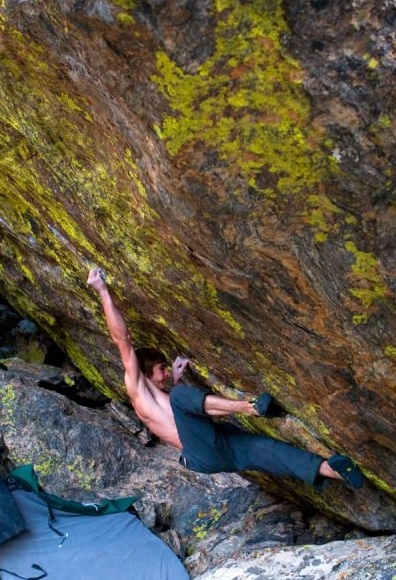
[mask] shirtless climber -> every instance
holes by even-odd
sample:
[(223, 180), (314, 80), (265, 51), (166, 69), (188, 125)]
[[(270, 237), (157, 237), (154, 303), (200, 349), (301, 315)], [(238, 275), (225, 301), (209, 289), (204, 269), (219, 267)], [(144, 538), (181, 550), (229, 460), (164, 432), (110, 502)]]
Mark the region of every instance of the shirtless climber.
[(363, 486), (363, 476), (350, 459), (342, 455), (335, 455), (327, 460), (320, 456), (266, 436), (245, 432), (230, 423), (216, 422), (211, 418), (240, 413), (255, 416), (271, 416), (271, 396), (266, 392), (253, 401), (243, 400), (232, 400), (206, 392), (195, 387), (178, 384), (190, 360), (177, 357), (172, 366), (172, 375), (174, 386), (169, 394), (164, 390), (171, 377), (166, 359), (162, 352), (152, 348), (134, 348), (124, 320), (113, 302), (102, 270), (95, 268), (90, 271), (87, 282), (99, 293), (110, 334), (119, 350), (125, 371), (125, 386), (133, 407), (140, 420), (158, 437), (181, 450), (180, 463), (191, 470), (204, 473), (235, 472), (250, 470), (258, 470), (281, 476), (295, 477), (313, 486), (320, 491), (325, 487), (330, 479), (345, 480), (350, 487), (357, 489)]

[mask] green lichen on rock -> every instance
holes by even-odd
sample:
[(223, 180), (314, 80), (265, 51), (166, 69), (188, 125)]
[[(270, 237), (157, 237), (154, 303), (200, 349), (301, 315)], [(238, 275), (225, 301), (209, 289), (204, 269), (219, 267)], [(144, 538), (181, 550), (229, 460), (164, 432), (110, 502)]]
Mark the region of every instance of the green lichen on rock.
[(206, 304), (224, 320), (234, 331), (236, 335), (240, 338), (244, 339), (244, 333), (241, 326), (235, 319), (228, 310), (222, 307), (219, 300), (217, 291), (214, 285), (209, 282), (202, 279), (202, 284), (205, 292), (206, 298)]
[(321, 440), (326, 442), (330, 447), (334, 445), (334, 441), (332, 441), (330, 431), (326, 424), (321, 420), (319, 419), (318, 415), (321, 411), (321, 406), (313, 404), (307, 404), (304, 408), (300, 416), (304, 417), (304, 421), (314, 430), (316, 435), (321, 438)]
[[(172, 112), (164, 116), (162, 127), (156, 130), (165, 141), (170, 155), (177, 155), (186, 144), (201, 140), (216, 148), (220, 155), (231, 165), (237, 166), (250, 185), (271, 197), (278, 193), (287, 194), (316, 189), (329, 167), (329, 162), (318, 146), (319, 138), (309, 124), (310, 107), (301, 85), (303, 72), (299, 65), (283, 48), (282, 38), (288, 31), (280, 2), (272, 2), (264, 9), (261, 1), (245, 3), (230, 0), (214, 2), (217, 24), (215, 31), (215, 49), (213, 55), (193, 73), (186, 73), (162, 51), (156, 54), (158, 73), (153, 78), (169, 102)], [(267, 185), (261, 175), (263, 171), (276, 176), (277, 186)]]
[(75, 343), (71, 337), (67, 337), (64, 343), (65, 349), (73, 362), (81, 371), (85, 378), (103, 394), (109, 398), (120, 398), (105, 382), (101, 374), (95, 366), (90, 362), (89, 358), (79, 346)]
[(357, 299), (360, 304), (362, 311), (354, 315), (353, 320), (355, 324), (360, 324), (366, 322), (373, 309), (375, 303), (388, 297), (389, 291), (386, 284), (381, 277), (378, 266), (378, 259), (371, 253), (358, 250), (353, 241), (348, 241), (345, 245), (346, 250), (354, 256), (355, 262), (351, 265), (352, 273), (351, 277), (354, 281), (356, 285), (349, 288), (349, 291), (353, 297)]
[(192, 530), (194, 534), (197, 539), (201, 540), (205, 539), (212, 529), (224, 514), (228, 511), (228, 507), (225, 502), (220, 508), (211, 508), (206, 512), (199, 512), (198, 515), (196, 524), (193, 526)]
[[(8, 436), (19, 439), (18, 434), (18, 422), (16, 418), (20, 410), (16, 408), (18, 404), (18, 397), (15, 388), (11, 383), (0, 387), (0, 424), (6, 431)], [(34, 463), (40, 466), (41, 471), (46, 473), (54, 470), (58, 462), (56, 455), (53, 456), (46, 453), (42, 453), (33, 445), (16, 445), (11, 448), (9, 455), (11, 461), (17, 465), (29, 463)]]
[(392, 359), (396, 359), (396, 345), (387, 345), (384, 350), (384, 354), (388, 357)]
[[(0, 54), (0, 184), (3, 213), (2, 225), (17, 241), (11, 246), (6, 238), (0, 241), (3, 258), (17, 265), (19, 280), (5, 279), (4, 283), (15, 307), (23, 314), (27, 314), (50, 332), (56, 321), (43, 304), (41, 308), (32, 297), (47, 281), (39, 279), (41, 267), (36, 268), (37, 254), (46, 263), (45, 270), (55, 273), (62, 290), (62, 278), (72, 281), (76, 294), (87, 292), (73, 282), (85, 278), (90, 266), (99, 264), (111, 274), (119, 265), (107, 260), (106, 255), (98, 256), (97, 239), (106, 239), (108, 244), (115, 244), (134, 272), (135, 283), (146, 289), (149, 275), (154, 275), (171, 289), (165, 270), (172, 266), (172, 258), (156, 233), (155, 223), (159, 218), (149, 206), (143, 181), (131, 150), (119, 146), (115, 138), (108, 136), (106, 155), (98, 149), (92, 132), (95, 112), (83, 96), (69, 93), (71, 85), (62, 82), (63, 75), (58, 73), (57, 65), (50, 62), (43, 48), (3, 22), (3, 41), (5, 48)], [(84, 354), (76, 351), (72, 337), (65, 337), (62, 344), (72, 359), (95, 384), (101, 384), (102, 391), (107, 389)], [(21, 275), (31, 292), (19, 291)], [(120, 223), (119, 215), (128, 212), (128, 219)], [(92, 223), (96, 241), (92, 241)], [(160, 305), (166, 304), (165, 296)]]
[(396, 499), (396, 489), (390, 485), (371, 470), (365, 469), (364, 472), (365, 477), (370, 480), (373, 485), (377, 488), (383, 491)]
[(94, 461), (89, 462), (86, 465), (84, 459), (81, 455), (77, 455), (74, 459), (72, 464), (67, 465), (67, 471), (72, 475), (74, 480), (77, 485), (83, 489), (90, 490), (95, 479)]
[(136, 0), (113, 0), (113, 4), (118, 7), (122, 9), (116, 16), (117, 22), (122, 26), (129, 26), (135, 24), (135, 19), (131, 13), (136, 7)]
[(315, 230), (314, 241), (319, 242), (325, 242), (328, 238), (329, 234), (336, 234), (339, 230), (339, 224), (334, 219), (334, 217), (341, 212), (331, 201), (327, 196), (321, 195), (313, 194), (308, 197), (308, 204), (311, 209), (307, 213), (307, 223)]
[[(64, 254), (73, 252), (93, 255), (93, 247), (81, 233), (78, 223), (70, 218), (67, 205), (60, 203), (54, 194), (54, 189), (65, 190), (72, 184), (81, 195), (88, 185), (97, 184), (98, 189), (104, 187), (104, 181), (97, 177), (102, 175), (95, 162), (91, 172), (83, 159), (83, 151), (89, 151), (89, 141), (81, 132), (81, 121), (91, 124), (90, 115), (84, 108), (84, 101), (65, 93), (56, 74), (45, 61), (46, 55), (38, 44), (24, 38), (19, 32), (8, 27), (4, 35), (8, 50), (4, 50), (0, 55), (1, 72), (0, 93), (0, 124), (1, 130), (0, 147), (1, 155), (0, 168), (2, 197), (8, 230), (18, 232), (19, 242), (37, 248), (42, 245), (44, 253), (55, 262), (61, 262)], [(34, 283), (34, 273), (30, 271), (22, 251), (19, 259), (27, 277)], [(19, 55), (19, 59), (14, 58), (15, 53)], [(69, 199), (72, 204), (69, 188)]]
[(273, 395), (277, 395), (288, 390), (294, 390), (296, 386), (295, 378), (275, 365), (265, 353), (257, 351), (253, 353), (253, 362), (257, 369), (262, 373), (264, 386), (264, 390), (269, 392)]
[(9, 384), (4, 387), (0, 389), (0, 403), (1, 423), (3, 426), (14, 427), (14, 414), (16, 403), (17, 398), (14, 389), (12, 385)]
[(26, 456), (24, 463), (33, 463), (36, 471), (40, 476), (45, 477), (50, 475), (56, 471), (62, 464), (62, 458), (57, 455), (49, 453), (41, 453), (37, 454), (33, 454), (33, 456)]
[(113, 0), (113, 4), (125, 10), (132, 10), (136, 8), (136, 0)]

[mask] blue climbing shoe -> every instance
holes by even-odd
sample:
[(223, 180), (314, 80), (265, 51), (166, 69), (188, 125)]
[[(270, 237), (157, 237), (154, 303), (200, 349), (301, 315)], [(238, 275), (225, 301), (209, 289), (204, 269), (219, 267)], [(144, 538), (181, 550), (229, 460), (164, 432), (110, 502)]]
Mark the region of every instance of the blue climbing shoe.
[(364, 480), (362, 473), (360, 471), (348, 457), (342, 455), (336, 454), (328, 459), (328, 463), (333, 470), (340, 474), (349, 486), (355, 489), (359, 489), (363, 486)]

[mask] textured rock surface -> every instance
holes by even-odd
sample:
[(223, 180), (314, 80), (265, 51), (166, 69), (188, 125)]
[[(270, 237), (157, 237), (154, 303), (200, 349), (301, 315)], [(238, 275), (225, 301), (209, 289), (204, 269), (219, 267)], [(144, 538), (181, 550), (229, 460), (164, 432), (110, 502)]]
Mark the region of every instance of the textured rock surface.
[[(138, 496), (136, 507), (143, 522), (162, 537), (184, 558), (193, 553), (190, 569), (201, 572), (236, 553), (249, 553), (257, 546), (325, 541), (331, 538), (343, 538), (359, 531), (335, 525), (309, 513), (305, 514), (290, 504), (280, 501), (237, 476), (220, 474), (215, 476), (207, 476), (192, 473), (178, 465), (178, 452), (169, 447), (142, 438), (143, 427), (139, 427), (130, 410), (125, 407), (124, 416), (131, 415), (129, 426), (107, 405), (102, 409), (91, 409), (79, 406), (58, 393), (48, 391), (31, 382), (28, 365), (23, 369), (20, 364), (18, 379), (13, 371), (0, 371), (1, 425), (6, 444), (1, 444), (0, 453), (15, 465), (33, 463), (43, 485), (49, 490), (71, 499), (93, 501), (105, 497)], [(41, 373), (44, 380), (49, 370), (43, 367)]]
[(298, 549), (286, 549), (279, 548), (269, 549), (264, 552), (257, 552), (253, 557), (242, 560), (231, 560), (225, 565), (197, 577), (197, 580), (274, 580), (280, 578), (287, 580), (298, 578), (308, 578), (312, 580), (337, 580), (341, 578), (347, 580), (392, 580), (394, 576), (394, 566), (396, 546), (395, 537), (380, 539), (330, 543), (325, 546), (305, 546)]
[(99, 305), (85, 283), (88, 267), (97, 262), (106, 269), (117, 300), (138, 343), (161, 344), (169, 356), (183, 352), (194, 359), (200, 376), (234, 397), (269, 390), (288, 411), (289, 420), (245, 422), (246, 427), (263, 430), (329, 456), (335, 450), (349, 454), (364, 470), (368, 483), (359, 495), (335, 485), (320, 498), (302, 485), (261, 477), (260, 482), (288, 497), (309, 502), (334, 517), (354, 522), (370, 529), (389, 529), (395, 524), (395, 346), (394, 135), (395, 10), (391, 2), (358, 1), (351, 3), (301, 1), (244, 3), (231, 0), (208, 2), (144, 2), (95, 0), (39, 3), (11, 1), (0, 3), (1, 44), (0, 49), (0, 291), (22, 313), (37, 322), (64, 349), (86, 378), (106, 395), (125, 399), (118, 356), (110, 344)]
[[(142, 436), (144, 428), (139, 424), (131, 410), (125, 406), (122, 415), (118, 405), (115, 413), (112, 404), (94, 409), (81, 406), (61, 395), (38, 386), (40, 382), (48, 384), (48, 376), (57, 377), (58, 389), (62, 370), (19, 362), (10, 370), (0, 372), (0, 476), (16, 465), (33, 462), (42, 484), (48, 490), (70, 499), (92, 501), (123, 496), (137, 495), (136, 509), (143, 522), (166, 542), (183, 559), (193, 579), (201, 574), (228, 575), (232, 569), (235, 578), (245, 578), (244, 574), (259, 574), (270, 565), (273, 572), (277, 569), (283, 577), (294, 558), (296, 568), (303, 572), (309, 568), (314, 574), (344, 567), (346, 548), (350, 546), (349, 570), (356, 571), (365, 557), (365, 568), (378, 571), (380, 563), (386, 570), (393, 554), (391, 538), (376, 538), (371, 541), (362, 531), (333, 523), (308, 509), (301, 510), (264, 492), (236, 475), (222, 474), (211, 476), (192, 473), (178, 465), (178, 451)], [(311, 545), (327, 543), (338, 539), (344, 542), (317, 549)], [(311, 544), (310, 548), (297, 549), (303, 544)], [(353, 541), (360, 537), (359, 545)]]
[(11, 370), (0, 372), (0, 477), (16, 465), (32, 461), (44, 487), (67, 498), (91, 501), (114, 497), (137, 495), (136, 509), (143, 522), (166, 542), (183, 560), (192, 578), (234, 580), (268, 578), (295, 578), (297, 574), (315, 579), (340, 577), (372, 580), (390, 580), (393, 576), (395, 537), (369, 538), (359, 530), (335, 524), (308, 510), (301, 510), (262, 491), (235, 475), (219, 474), (214, 476), (194, 474), (177, 465), (177, 451), (142, 436), (144, 429), (126, 406), (122, 414), (118, 404), (116, 415), (111, 404), (96, 410), (80, 406), (61, 395), (37, 386), (41, 381), (47, 385), (49, 375), (60, 385), (61, 369), (18, 362)]

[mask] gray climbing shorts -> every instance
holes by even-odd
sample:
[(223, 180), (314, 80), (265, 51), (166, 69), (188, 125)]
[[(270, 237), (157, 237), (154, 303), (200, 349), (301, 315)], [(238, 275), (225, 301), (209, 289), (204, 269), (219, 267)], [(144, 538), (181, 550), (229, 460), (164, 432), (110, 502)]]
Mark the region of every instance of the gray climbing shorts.
[(183, 446), (180, 463), (190, 470), (205, 473), (230, 472), (237, 472), (249, 470), (257, 470), (281, 476), (288, 476), (297, 478), (320, 489), (323, 487), (323, 478), (318, 477), (318, 471), (323, 458), (317, 455), (301, 449), (287, 443), (263, 435), (246, 432), (232, 424), (221, 421), (214, 421), (211, 416), (206, 413), (204, 407), (206, 396), (210, 393), (197, 388), (184, 385), (176, 385), (170, 393), (170, 400), (179, 436)]

